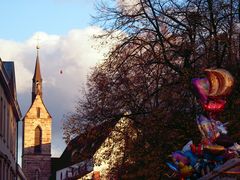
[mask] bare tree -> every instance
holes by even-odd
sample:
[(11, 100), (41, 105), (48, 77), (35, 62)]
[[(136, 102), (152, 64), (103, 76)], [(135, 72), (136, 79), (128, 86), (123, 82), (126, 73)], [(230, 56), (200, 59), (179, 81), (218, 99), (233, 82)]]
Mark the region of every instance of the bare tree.
[[(203, 70), (209, 67), (224, 67), (238, 77), (239, 61), (236, 53), (238, 49), (234, 46), (236, 39), (234, 35), (234, 23), (238, 21), (239, 3), (233, 0), (228, 1), (224, 0), (219, 1), (207, 0), (136, 0), (130, 5), (119, 0), (118, 3), (112, 3), (108, 5), (102, 3), (98, 5), (98, 15), (95, 19), (107, 32), (104, 36), (113, 36), (120, 41), (117, 45), (113, 47), (103, 63), (95, 68), (88, 81), (88, 89), (84, 100), (80, 100), (76, 110), (65, 119), (65, 138), (68, 139), (72, 136), (77, 135), (80, 125), (82, 130), (106, 121), (112, 121), (124, 116), (125, 111), (131, 112), (130, 118), (134, 120), (135, 126), (142, 132), (139, 136), (139, 140), (134, 145), (134, 151), (129, 151), (126, 157), (135, 162), (131, 167), (126, 164), (121, 170), (122, 178), (139, 178), (156, 179), (163, 176), (164, 162), (171, 151), (180, 147), (191, 138), (198, 141), (198, 134), (194, 120), (196, 113), (202, 112), (197, 104), (191, 82), (192, 77), (200, 77), (204, 75)], [(231, 101), (232, 105), (239, 96), (239, 89), (233, 93)], [(222, 116), (236, 121), (236, 112), (234, 116), (226, 114)], [(79, 125), (74, 127), (69, 125), (76, 120)], [(233, 106), (229, 106), (230, 112), (237, 109)]]

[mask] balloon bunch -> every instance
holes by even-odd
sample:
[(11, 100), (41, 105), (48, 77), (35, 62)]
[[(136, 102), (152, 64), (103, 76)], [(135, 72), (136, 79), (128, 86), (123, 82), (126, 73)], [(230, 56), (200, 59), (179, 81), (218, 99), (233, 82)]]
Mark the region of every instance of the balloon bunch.
[(223, 69), (206, 69), (205, 71), (207, 75), (207, 78), (195, 78), (191, 81), (198, 94), (200, 103), (204, 109), (206, 111), (210, 113), (217, 113), (223, 111), (225, 107), (226, 103), (226, 97), (231, 93), (234, 83), (234, 79), (231, 74), (227, 71)]
[[(177, 175), (182, 179), (193, 178), (197, 178), (201, 177), (205, 175), (220, 165), (224, 164), (228, 160), (239, 156), (240, 152), (240, 145), (232, 141), (230, 137), (227, 134), (226, 123), (224, 124), (216, 119), (218, 113), (224, 110), (226, 103), (226, 98), (231, 92), (233, 88), (234, 83), (234, 79), (231, 74), (227, 71), (223, 69), (207, 69), (205, 70), (207, 77), (205, 78), (195, 78), (191, 81), (198, 95), (198, 99), (202, 107), (205, 111), (207, 115), (198, 115), (196, 118), (196, 122), (199, 130), (202, 136), (202, 139), (199, 145), (194, 145), (192, 141), (188, 142), (181, 151), (177, 151), (172, 153), (171, 157), (173, 162), (167, 162), (168, 167)], [(240, 171), (236, 171), (235, 173), (240, 173)]]

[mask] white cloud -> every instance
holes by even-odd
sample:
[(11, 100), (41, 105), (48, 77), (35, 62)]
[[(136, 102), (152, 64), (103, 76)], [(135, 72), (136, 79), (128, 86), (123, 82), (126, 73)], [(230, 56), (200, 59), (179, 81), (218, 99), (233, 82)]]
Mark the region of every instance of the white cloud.
[[(62, 139), (62, 132), (61, 128), (62, 124), (62, 115), (73, 110), (77, 97), (81, 96), (80, 92), (82, 85), (86, 83), (86, 78), (90, 68), (103, 59), (103, 54), (106, 53), (109, 48), (105, 46), (100, 49), (96, 49), (100, 42), (94, 39), (92, 35), (100, 34), (104, 31), (97, 27), (89, 27), (85, 29), (77, 29), (71, 30), (68, 34), (63, 36), (55, 35), (51, 35), (44, 32), (36, 32), (34, 35), (24, 42), (15, 42), (13, 41), (0, 39), (0, 56), (4, 62), (4, 60), (13, 60), (15, 63), (16, 78), (19, 103), (20, 103), (23, 115), (30, 106), (32, 81), (36, 57), (36, 51), (35, 47), (37, 43), (37, 39), (39, 38), (40, 49), (39, 56), (43, 81), (43, 97), (46, 105), (53, 118), (53, 150), (53, 156), (59, 155), (59, 149), (64, 146)], [(55, 149), (56, 146), (60, 148)]]
[[(96, 40), (93, 39), (93, 35), (97, 34), (102, 33), (102, 29), (95, 27), (90, 27), (82, 30), (78, 29), (72, 30), (65, 36), (52, 35), (42, 32), (38, 32), (34, 34), (31, 38), (24, 42), (17, 42), (5, 40), (0, 40), (0, 57), (4, 60), (11, 60), (15, 61), (16, 74), (17, 78), (17, 85), (18, 93), (22, 93), (28, 91), (31, 86), (31, 79), (33, 75), (34, 68), (36, 56), (36, 52), (35, 47), (37, 43), (37, 39), (39, 38), (40, 50), (39, 54), (43, 78), (47, 86), (57, 86), (56, 82), (57, 83), (60, 77), (61, 78), (70, 82), (74, 81), (76, 78), (78, 82), (85, 81), (85, 75), (87, 74), (89, 67), (94, 65), (102, 59), (103, 59), (103, 55), (107, 50), (107, 48), (103, 48), (100, 50), (98, 50), (92, 46), (96, 46)], [(60, 70), (62, 70), (63, 74), (59, 74)], [(68, 88), (63, 86), (62, 86), (58, 88)]]

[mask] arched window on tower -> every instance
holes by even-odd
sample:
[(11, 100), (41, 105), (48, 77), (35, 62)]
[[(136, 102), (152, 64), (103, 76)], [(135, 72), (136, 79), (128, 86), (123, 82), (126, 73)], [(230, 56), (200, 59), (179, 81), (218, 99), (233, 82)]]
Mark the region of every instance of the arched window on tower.
[(34, 152), (37, 153), (41, 153), (42, 138), (42, 131), (40, 127), (38, 125), (35, 130), (35, 142), (34, 146), (35, 144), (34, 148)]

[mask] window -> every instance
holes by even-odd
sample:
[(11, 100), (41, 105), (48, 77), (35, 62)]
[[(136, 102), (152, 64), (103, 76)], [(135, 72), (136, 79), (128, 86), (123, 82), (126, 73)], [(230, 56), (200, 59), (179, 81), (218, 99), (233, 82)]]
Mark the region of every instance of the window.
[(2, 161), (0, 157), (0, 179), (3, 179), (2, 174), (3, 169), (2, 171), (3, 168), (2, 165)]
[(35, 180), (39, 180), (40, 173), (39, 169), (36, 169), (35, 172)]
[(67, 179), (68, 177), (68, 171), (67, 169), (65, 176)]
[(5, 135), (6, 131), (6, 123), (5, 110), (6, 108), (4, 103), (2, 103), (3, 107), (2, 111), (3, 121), (3, 139), (5, 143), (6, 141), (6, 133)]
[(42, 139), (42, 131), (40, 127), (38, 125), (35, 130), (35, 141), (34, 152), (37, 153), (41, 153), (41, 149)]
[(10, 123), (9, 114), (8, 107), (6, 107), (6, 126), (7, 124), (6, 131), (6, 138), (8, 148), (9, 146), (9, 142), (10, 136), (9, 132), (10, 134)]
[(6, 176), (7, 178), (5, 179), (10, 179), (9, 175), (10, 177), (10, 166), (11, 165), (7, 164), (7, 169)]
[(5, 166), (5, 162), (3, 161), (2, 176), (4, 180), (5, 178), (5, 173), (6, 171)]
[(37, 107), (37, 118), (40, 118), (40, 107)]
[(1, 120), (0, 124), (1, 122), (0, 126), (1, 124), (0, 129), (0, 135), (4, 134), (3, 133), (3, 121), (4, 123), (3, 114), (3, 100), (1, 96), (0, 105), (0, 120)]

